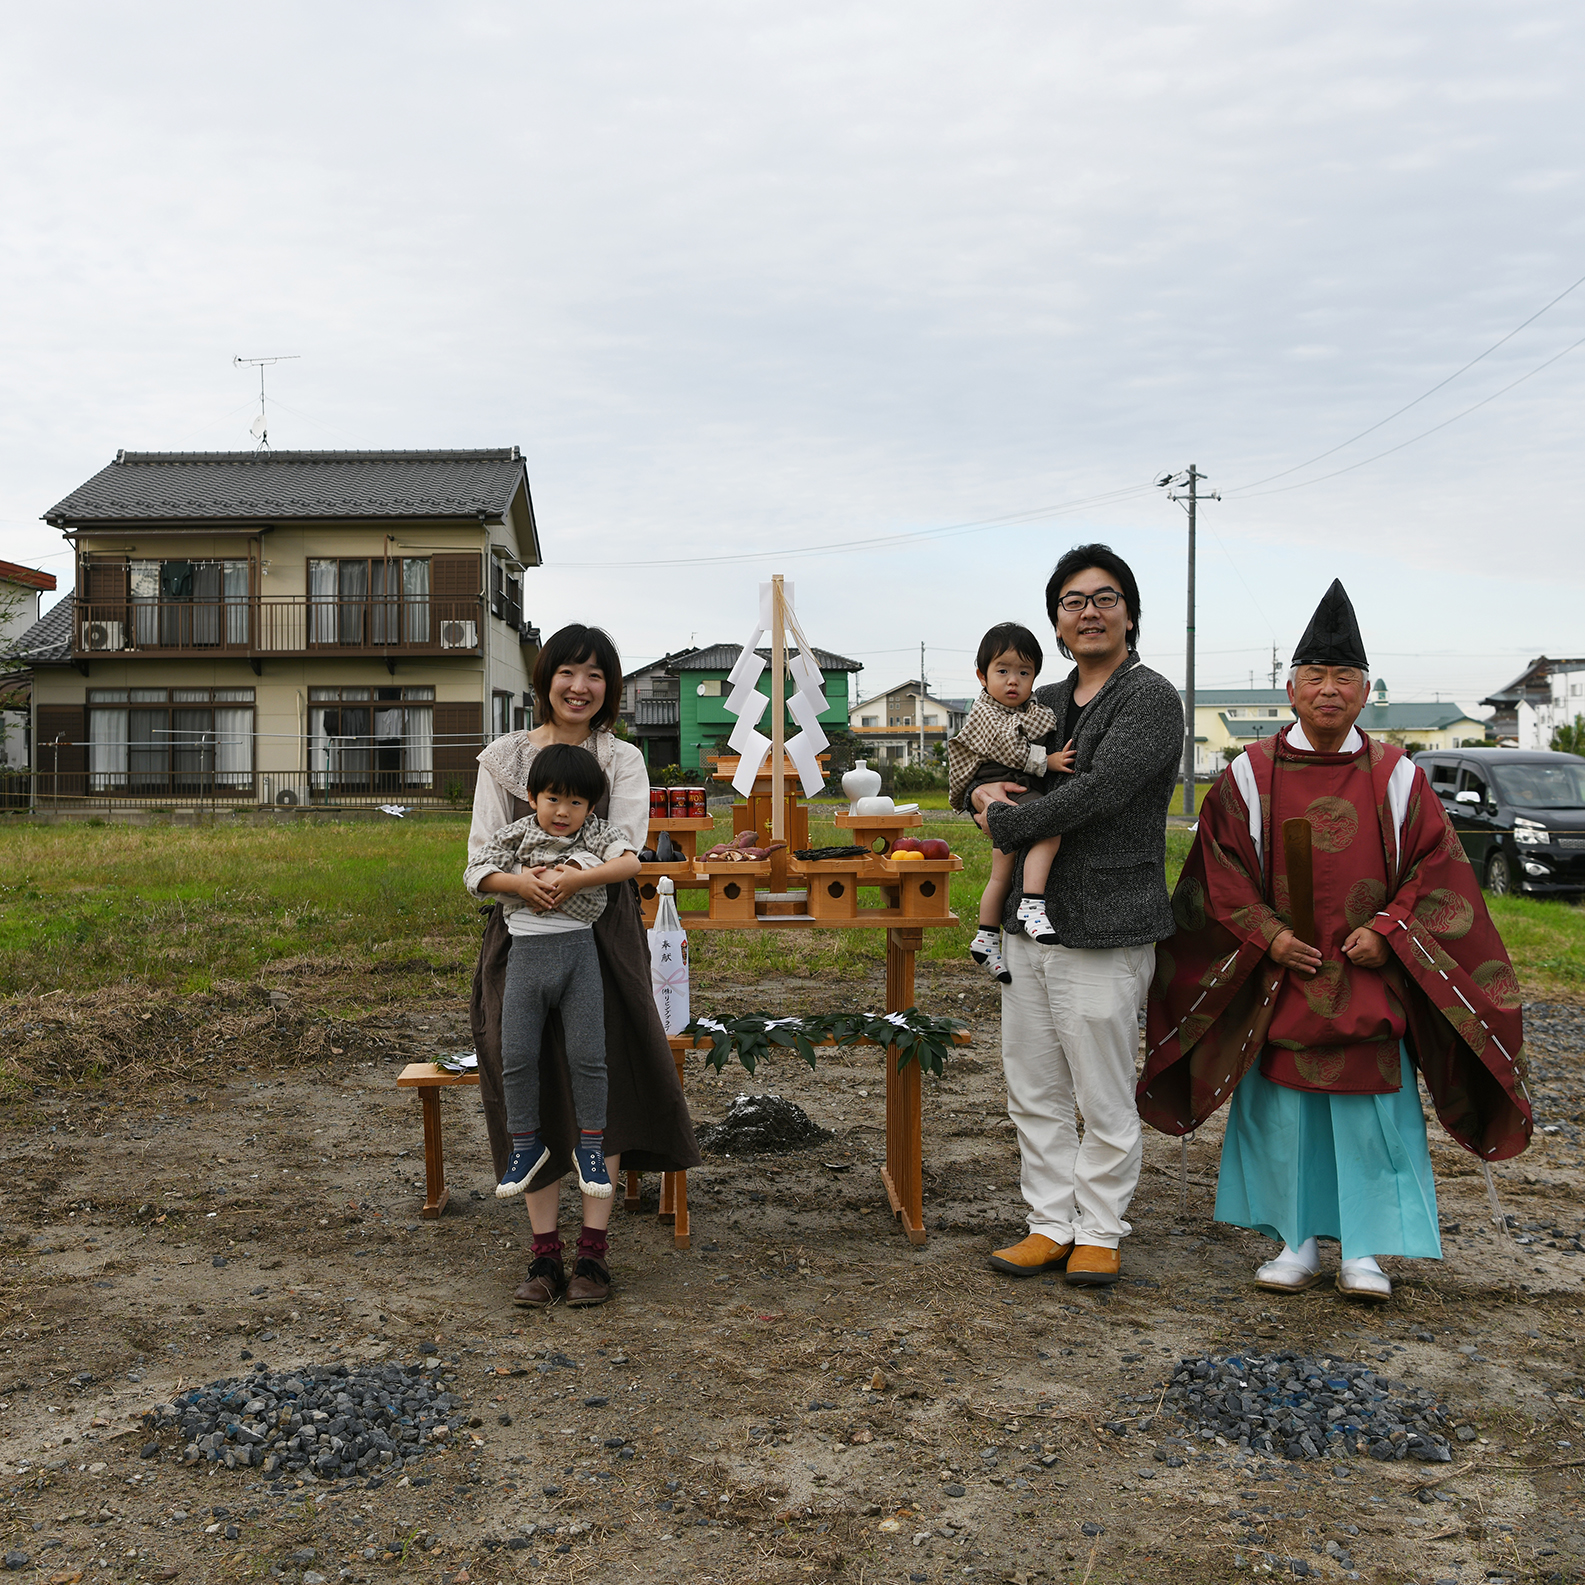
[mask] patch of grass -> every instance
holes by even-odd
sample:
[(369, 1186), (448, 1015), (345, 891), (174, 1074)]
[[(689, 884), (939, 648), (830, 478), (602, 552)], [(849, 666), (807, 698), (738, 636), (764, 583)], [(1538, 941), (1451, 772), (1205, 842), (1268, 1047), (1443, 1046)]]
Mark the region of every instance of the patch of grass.
[[(466, 820), (432, 817), (424, 821), (231, 827), (0, 826), (0, 997), (136, 985), (183, 996), (282, 975), (380, 974), (379, 996), (465, 994), (482, 922), (460, 883), (466, 836)], [(883, 930), (696, 932), (692, 950), (701, 978), (722, 983), (740, 979), (855, 977), (877, 972), (885, 959)], [(1528, 998), (1578, 998), (1585, 993), (1585, 910), (1573, 904), (1522, 898), (1493, 898), (1490, 905)], [(945, 838), (966, 863), (950, 885), (958, 927), (925, 930), (922, 958), (957, 961), (965, 956), (990, 864), (990, 842), (970, 822), (931, 822), (924, 833)], [(1192, 839), (1185, 829), (1167, 831), (1167, 883), (1173, 885)], [(809, 840), (823, 846), (848, 840), (821, 806), (815, 806)], [(731, 811), (720, 810), (715, 823), (717, 840), (730, 836)]]

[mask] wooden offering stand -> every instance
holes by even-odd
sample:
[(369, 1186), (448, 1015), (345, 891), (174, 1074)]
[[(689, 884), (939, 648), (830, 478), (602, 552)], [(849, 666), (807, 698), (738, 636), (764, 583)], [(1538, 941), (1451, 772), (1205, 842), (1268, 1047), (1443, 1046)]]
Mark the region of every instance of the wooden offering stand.
[[(881, 842), (884, 851), (825, 861), (800, 861), (791, 852), (808, 846), (809, 807), (794, 790), (784, 792), (781, 827), (789, 845), (763, 862), (645, 864), (639, 878), (645, 924), (652, 925), (658, 901), (654, 880), (670, 874), (679, 893), (709, 891), (706, 908), (679, 908), (680, 923), (689, 931), (770, 928), (882, 928), (886, 930), (886, 1012), (902, 1012), (914, 1006), (915, 958), (926, 928), (957, 925), (950, 907), (950, 876), (963, 867), (962, 859), (896, 861), (887, 856), (898, 837), (923, 823), (919, 812), (865, 817), (836, 813), (836, 825), (852, 831), (857, 846)], [(922, 1134), (921, 1073), (916, 1063), (898, 1072), (895, 1047), (885, 1055), (886, 1113), (886, 1162), (881, 1174), (892, 1209), (913, 1244), (926, 1242), (922, 1216)], [(771, 769), (757, 775), (749, 798), (733, 808), (734, 829), (768, 836), (774, 812)], [(698, 824), (656, 819), (650, 827), (650, 844), (660, 830), (670, 830), (679, 841), (695, 836)], [(730, 782), (738, 767), (734, 759), (717, 760), (715, 780)], [(882, 906), (860, 906), (860, 889), (881, 892)], [(637, 1175), (628, 1175), (627, 1202), (637, 1204)], [(685, 1183), (678, 1182), (675, 1195), (686, 1196)]]

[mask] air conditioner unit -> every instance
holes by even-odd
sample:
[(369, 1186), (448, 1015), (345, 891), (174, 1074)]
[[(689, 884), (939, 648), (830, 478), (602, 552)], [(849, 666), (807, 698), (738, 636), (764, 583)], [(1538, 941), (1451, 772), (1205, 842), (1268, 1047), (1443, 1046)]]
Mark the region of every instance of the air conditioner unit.
[(297, 806), (300, 801), (297, 792), (290, 788), (283, 788), (276, 795), (275, 802), (278, 806), (289, 807)]
[(470, 620), (454, 620), (440, 623), (439, 628), (440, 648), (445, 649), (473, 649), (478, 647), (478, 630), (477, 623)]
[(81, 648), (90, 651), (119, 651), (125, 647), (123, 637), (123, 624), (115, 621), (84, 621), (81, 631)]

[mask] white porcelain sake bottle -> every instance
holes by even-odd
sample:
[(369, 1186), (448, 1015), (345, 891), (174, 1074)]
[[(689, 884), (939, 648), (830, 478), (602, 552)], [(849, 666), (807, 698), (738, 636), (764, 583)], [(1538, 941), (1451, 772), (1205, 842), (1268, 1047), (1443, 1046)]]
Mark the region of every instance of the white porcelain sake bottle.
[(858, 800), (875, 796), (879, 793), (882, 780), (879, 772), (868, 768), (865, 759), (855, 760), (854, 768), (844, 775), (841, 783), (844, 794), (850, 801), (850, 814), (855, 813)]

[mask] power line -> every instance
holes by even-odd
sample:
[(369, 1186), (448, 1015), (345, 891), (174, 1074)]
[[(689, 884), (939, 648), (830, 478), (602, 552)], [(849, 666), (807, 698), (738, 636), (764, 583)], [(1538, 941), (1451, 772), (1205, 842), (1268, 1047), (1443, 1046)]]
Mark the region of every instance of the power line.
[(1252, 490), (1323, 460), (1370, 434), (1430, 397), (1496, 351), (1585, 283), (1584, 274), (1561, 293), (1487, 349), (1402, 407), (1349, 439), (1306, 461), (1244, 486), (1233, 487), (1228, 494)]
[(1447, 427), (1483, 407), (1546, 369), (1585, 343), (1585, 337), (1581, 337), (1539, 365), (1480, 401), (1423, 432), (1368, 458), (1316, 478), (1268, 490), (1256, 490), (1240, 499), (1256, 498), (1306, 487), (1335, 478), (1402, 450)]
[[(858, 540), (849, 540), (789, 549), (775, 548), (762, 551), (623, 562), (622, 566), (635, 568), (710, 565), (764, 561), (768, 559), (851, 552), (976, 532), (1039, 520), (1147, 494), (1151, 485), (1136, 485), (1090, 497), (987, 519)], [(549, 569), (600, 567), (610, 569), (608, 561), (561, 561), (544, 564)]]

